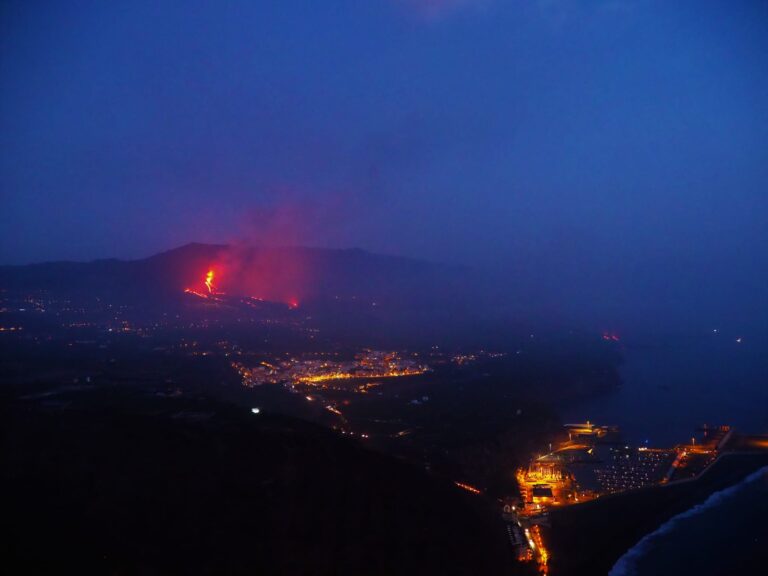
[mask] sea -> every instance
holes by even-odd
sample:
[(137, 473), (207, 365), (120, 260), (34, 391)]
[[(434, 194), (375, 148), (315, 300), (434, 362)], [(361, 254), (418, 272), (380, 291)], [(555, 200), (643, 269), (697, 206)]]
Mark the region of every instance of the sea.
[[(565, 421), (618, 425), (628, 442), (655, 447), (669, 447), (689, 440), (703, 424), (714, 425), (726, 424), (741, 432), (768, 434), (768, 339), (713, 329), (707, 332), (621, 340), (625, 361), (621, 369), (623, 385), (612, 393), (589, 398), (561, 407), (560, 412)], [(735, 485), (713, 494), (703, 503), (673, 518), (646, 536), (617, 561), (609, 576), (650, 576), (677, 575), (720, 576), (768, 574), (768, 466)]]
[(735, 333), (727, 334), (719, 331), (715, 332), (636, 339), (622, 338), (618, 345), (622, 347), (624, 362), (620, 369), (623, 384), (615, 390), (561, 406), (558, 411), (565, 422), (590, 422), (603, 425), (618, 425), (628, 442), (656, 447), (670, 447), (689, 440), (700, 426), (727, 424), (742, 432), (768, 433), (768, 336), (750, 337)]

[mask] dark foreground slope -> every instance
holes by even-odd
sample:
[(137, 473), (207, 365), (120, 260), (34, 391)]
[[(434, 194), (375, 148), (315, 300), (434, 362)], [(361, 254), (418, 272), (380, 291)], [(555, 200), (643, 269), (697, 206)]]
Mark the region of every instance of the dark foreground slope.
[(0, 568), (5, 573), (195, 574), (508, 574), (515, 571), (494, 514), (479, 501), (398, 461), (371, 452), (306, 423), (275, 415), (250, 412), (200, 399), (169, 398), (112, 391), (74, 391), (28, 399), (8, 398), (3, 400), (0, 476), (4, 531)]

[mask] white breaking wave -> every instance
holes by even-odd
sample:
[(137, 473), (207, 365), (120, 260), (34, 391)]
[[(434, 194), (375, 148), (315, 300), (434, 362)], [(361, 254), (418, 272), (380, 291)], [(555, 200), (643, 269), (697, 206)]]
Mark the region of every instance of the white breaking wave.
[(768, 474), (768, 466), (765, 466), (747, 477), (739, 483), (712, 494), (702, 503), (695, 506), (688, 510), (673, 517), (654, 531), (645, 536), (619, 559), (609, 572), (608, 576), (637, 576), (637, 561), (646, 554), (653, 541), (670, 532), (683, 520), (698, 515), (711, 508), (716, 506), (737, 492), (743, 487), (757, 480), (764, 474)]

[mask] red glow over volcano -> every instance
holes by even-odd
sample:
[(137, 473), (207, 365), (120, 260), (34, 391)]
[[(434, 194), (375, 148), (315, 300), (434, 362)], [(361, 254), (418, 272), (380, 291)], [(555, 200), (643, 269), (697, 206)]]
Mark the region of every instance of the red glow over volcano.
[(616, 341), (616, 342), (620, 341), (620, 339), (618, 335), (614, 333), (609, 332), (605, 332), (602, 334), (602, 338), (607, 341)]
[[(222, 288), (232, 296), (238, 296), (266, 302), (281, 303), (292, 309), (296, 308), (308, 299), (308, 291), (316, 284), (310, 281), (311, 267), (309, 260), (311, 253), (300, 249), (273, 247), (260, 248), (247, 245), (235, 245), (221, 254), (213, 268), (216, 274), (215, 280), (217, 293), (221, 293)], [(220, 274), (222, 266), (226, 273), (226, 278)]]

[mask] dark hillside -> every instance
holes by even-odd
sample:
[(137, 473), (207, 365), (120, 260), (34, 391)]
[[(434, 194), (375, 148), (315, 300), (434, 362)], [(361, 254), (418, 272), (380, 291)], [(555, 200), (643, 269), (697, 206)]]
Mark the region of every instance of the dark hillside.
[(1, 560), (5, 573), (195, 574), (247, 573), (270, 574), (509, 574), (512, 567), (503, 534), (494, 513), (476, 499), (405, 464), (371, 452), (306, 423), (275, 415), (258, 414), (204, 400), (174, 399), (115, 392), (62, 393), (52, 398), (4, 401), (2, 467), (3, 520), (7, 535)]

